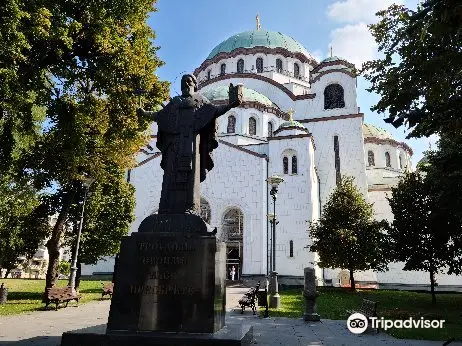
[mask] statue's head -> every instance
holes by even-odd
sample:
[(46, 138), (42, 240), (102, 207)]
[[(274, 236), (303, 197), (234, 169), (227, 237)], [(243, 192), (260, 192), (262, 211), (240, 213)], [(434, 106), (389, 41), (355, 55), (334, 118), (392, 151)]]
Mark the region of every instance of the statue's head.
[(189, 96), (193, 95), (198, 90), (197, 85), (197, 80), (195, 76), (191, 74), (186, 74), (182, 76), (181, 83), (182, 96), (186, 97)]

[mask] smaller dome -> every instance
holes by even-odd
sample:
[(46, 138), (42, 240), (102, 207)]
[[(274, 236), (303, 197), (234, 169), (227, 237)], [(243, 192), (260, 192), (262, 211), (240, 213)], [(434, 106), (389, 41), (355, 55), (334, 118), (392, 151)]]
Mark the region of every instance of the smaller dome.
[(370, 124), (363, 124), (363, 134), (364, 138), (372, 138), (385, 139), (394, 140), (393, 136), (387, 131), (383, 129)]
[[(244, 102), (258, 102), (266, 106), (274, 107), (279, 109), (279, 107), (275, 104), (267, 97), (265, 95), (261, 94), (256, 91), (252, 89), (246, 88), (244, 86), (243, 90)], [(229, 88), (228, 86), (219, 86), (211, 89), (199, 92), (210, 101), (223, 101), (228, 100), (228, 96)]]
[(298, 122), (294, 120), (289, 120), (291, 121), (287, 121), (281, 124), (278, 129), (280, 130), (281, 129), (291, 127), (295, 127), (300, 128), (304, 130), (307, 130), (305, 126), (299, 122)]
[(337, 56), (332, 56), (330, 57), (329, 57), (321, 61), (322, 62), (331, 62), (341, 60), (346, 60), (342, 58)]
[(428, 158), (429, 157), (425, 154), (422, 158), (423, 159), (420, 159), (416, 165), (417, 172), (423, 169), (425, 167), (430, 165)]

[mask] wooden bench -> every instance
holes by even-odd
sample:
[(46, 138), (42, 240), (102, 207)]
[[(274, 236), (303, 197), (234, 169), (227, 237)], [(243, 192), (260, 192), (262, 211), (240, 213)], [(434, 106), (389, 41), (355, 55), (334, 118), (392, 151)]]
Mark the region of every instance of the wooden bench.
[(114, 283), (110, 282), (112, 283), (103, 284), (103, 290), (101, 300), (105, 295), (109, 295), (112, 300), (113, 289), (114, 287)]
[[(365, 316), (368, 320), (369, 321), (368, 328), (370, 328), (371, 324), (370, 320), (372, 316), (373, 317), (377, 317), (377, 302), (366, 299), (362, 299), (361, 305), (358, 309), (352, 310), (347, 310), (347, 313), (351, 315), (351, 314), (356, 313), (360, 313)], [(377, 327), (376, 331), (378, 334), (379, 330)]]
[(260, 286), (260, 282), (259, 281), (256, 287), (254, 287), (250, 288), (248, 292), (245, 293), (243, 297), (239, 300), (239, 304), (241, 308), (241, 314), (243, 314), (246, 307), (250, 307), (252, 309), (254, 316), (256, 313), (256, 304), (257, 296), (256, 298), (257, 293), (259, 290)]
[(56, 304), (56, 311), (60, 302), (65, 302), (67, 308), (68, 302), (74, 300), (78, 303), (80, 298), (75, 291), (70, 285), (66, 287), (54, 287), (46, 289), (46, 296), (44, 300), (46, 305), (45, 306), (45, 310), (47, 309), (49, 304), (52, 303)]

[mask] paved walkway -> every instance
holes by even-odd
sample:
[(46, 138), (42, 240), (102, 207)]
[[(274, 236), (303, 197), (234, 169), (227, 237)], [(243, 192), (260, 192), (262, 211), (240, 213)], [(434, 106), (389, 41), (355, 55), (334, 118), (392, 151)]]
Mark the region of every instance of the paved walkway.
[[(311, 346), (317, 345), (362, 346), (382, 345), (401, 346), (441, 346), (442, 342), (407, 340), (398, 340), (384, 333), (376, 334), (355, 335), (349, 332), (344, 321), (326, 320), (316, 323), (306, 323), (301, 319), (273, 318), (263, 319), (249, 312), (241, 315), (238, 308), (238, 299), (248, 289), (233, 287), (227, 289), (227, 322), (250, 324), (254, 326), (254, 344), (258, 345)], [(63, 332), (95, 326), (104, 329), (107, 321), (110, 300), (84, 304), (77, 307), (72, 306), (54, 311), (38, 311), (26, 314), (11, 316), (0, 317), (0, 345), (33, 346), (57, 346), (60, 342), (60, 337)], [(460, 346), (460, 343), (451, 343), (450, 346)]]

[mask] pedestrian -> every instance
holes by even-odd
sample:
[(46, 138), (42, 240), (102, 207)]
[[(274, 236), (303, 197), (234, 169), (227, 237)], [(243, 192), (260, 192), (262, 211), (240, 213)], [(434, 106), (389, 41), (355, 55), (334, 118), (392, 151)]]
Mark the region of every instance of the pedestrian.
[(234, 281), (235, 274), (236, 272), (235, 273), (235, 268), (233, 265), (230, 271), (231, 280)]

